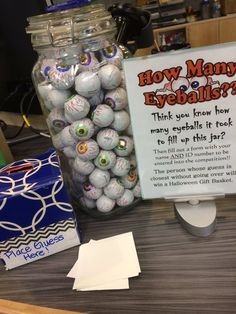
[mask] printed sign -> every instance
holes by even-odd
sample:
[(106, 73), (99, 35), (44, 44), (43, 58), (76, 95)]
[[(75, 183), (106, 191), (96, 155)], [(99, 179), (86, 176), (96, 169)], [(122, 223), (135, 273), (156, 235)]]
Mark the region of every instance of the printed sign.
[(231, 44), (172, 52), (145, 57), (124, 60), (124, 66), (132, 125), (143, 199), (177, 197), (199, 194), (208, 195), (236, 193), (236, 87), (236, 44)]

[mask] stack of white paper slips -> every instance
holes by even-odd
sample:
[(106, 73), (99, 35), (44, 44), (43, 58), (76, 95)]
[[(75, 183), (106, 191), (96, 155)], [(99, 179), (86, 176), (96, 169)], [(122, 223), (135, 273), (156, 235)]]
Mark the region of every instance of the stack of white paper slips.
[(96, 241), (91, 239), (89, 243), (80, 246), (78, 259), (70, 271), (67, 276), (75, 279), (73, 289), (80, 291), (124, 289), (129, 289), (129, 278), (138, 276), (141, 271), (136, 250), (132, 232), (130, 232)]

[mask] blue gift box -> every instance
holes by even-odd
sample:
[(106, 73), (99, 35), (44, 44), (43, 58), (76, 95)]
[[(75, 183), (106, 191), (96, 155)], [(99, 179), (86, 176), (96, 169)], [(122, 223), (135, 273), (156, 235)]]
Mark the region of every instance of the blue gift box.
[(15, 162), (0, 169), (0, 257), (4, 262), (6, 269), (11, 269), (27, 263), (35, 261), (58, 252), (80, 244), (80, 234), (73, 210), (66, 190), (60, 170), (57, 156), (54, 150), (50, 150), (36, 157)]

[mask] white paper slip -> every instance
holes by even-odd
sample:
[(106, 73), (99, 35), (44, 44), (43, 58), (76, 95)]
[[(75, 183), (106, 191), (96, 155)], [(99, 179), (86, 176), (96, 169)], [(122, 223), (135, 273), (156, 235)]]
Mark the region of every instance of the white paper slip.
[(126, 279), (121, 279), (103, 284), (101, 285), (94, 286), (87, 288), (81, 289), (77, 289), (78, 279), (75, 279), (74, 285), (73, 288), (74, 289), (78, 291), (87, 291), (104, 290), (114, 290), (129, 289), (129, 282), (128, 278), (124, 278)]
[(80, 247), (79, 260), (74, 269), (68, 275), (78, 278), (77, 285), (76, 283), (78, 289), (83, 289), (99, 285), (123, 278), (126, 278), (138, 276), (140, 269), (132, 232), (127, 233), (90, 243), (89, 245), (83, 245)]

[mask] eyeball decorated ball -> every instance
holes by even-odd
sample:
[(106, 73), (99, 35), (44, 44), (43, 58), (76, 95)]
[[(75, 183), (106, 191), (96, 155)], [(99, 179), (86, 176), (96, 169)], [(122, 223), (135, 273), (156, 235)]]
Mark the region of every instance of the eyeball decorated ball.
[(134, 187), (138, 179), (138, 177), (136, 169), (131, 169), (133, 170), (130, 170), (128, 174), (125, 176), (121, 178), (121, 181), (125, 188), (130, 189)]
[(53, 104), (49, 98), (49, 94), (51, 93), (52, 89), (53, 88), (51, 84), (46, 84), (42, 83), (44, 84), (39, 84), (37, 87), (37, 89), (39, 96), (43, 101), (43, 103), (45, 106), (49, 111), (53, 109), (54, 108)]
[(95, 166), (102, 170), (106, 170), (110, 169), (114, 167), (116, 162), (116, 156), (114, 152), (112, 151), (101, 150), (100, 152), (94, 161)]
[(118, 133), (114, 130), (109, 128), (105, 128), (105, 129), (100, 130), (97, 135), (97, 142), (99, 146), (103, 149), (107, 150), (111, 150), (117, 146), (119, 142), (119, 137)]
[(57, 134), (52, 136), (52, 142), (54, 147), (59, 150), (62, 150), (65, 146), (62, 141), (61, 132)]
[(131, 152), (132, 152), (134, 147), (133, 140), (131, 137), (125, 136), (120, 136), (119, 141), (117, 145), (114, 149), (115, 153), (119, 156), (124, 157), (129, 156)]
[(94, 124), (100, 127), (106, 127), (110, 125), (114, 119), (114, 113), (112, 109), (107, 105), (105, 104), (100, 104), (102, 105), (98, 105), (92, 113), (91, 118)]
[(121, 157), (118, 157), (116, 160), (115, 166), (111, 169), (112, 173), (116, 175), (117, 176), (123, 176), (127, 175), (130, 169), (130, 165), (129, 161), (125, 158)]
[(89, 209), (90, 209), (96, 208), (96, 201), (92, 199), (87, 198), (87, 197), (84, 196), (80, 198), (80, 201), (82, 205), (83, 206)]
[(108, 64), (112, 64), (118, 67), (118, 68), (122, 68), (123, 53), (121, 49), (117, 46), (115, 45), (111, 45), (101, 50), (101, 54), (102, 60), (106, 60)]
[(55, 66), (51, 68), (48, 72), (48, 77), (51, 83), (54, 87), (58, 89), (63, 90), (71, 88), (74, 84), (75, 78), (75, 72), (74, 66), (55, 65)]
[(115, 206), (116, 202), (105, 195), (101, 195), (103, 196), (100, 196), (100, 198), (98, 198), (96, 202), (97, 210), (103, 213), (106, 213), (111, 211)]
[(108, 171), (99, 169), (100, 168), (95, 168), (93, 172), (89, 175), (89, 180), (91, 184), (98, 188), (102, 188), (106, 186), (109, 183), (110, 179), (110, 175)]
[(104, 97), (104, 93), (102, 89), (99, 92), (92, 97), (88, 99), (89, 103), (90, 103), (91, 107), (96, 107), (98, 105), (103, 103)]
[(79, 71), (81, 72), (85, 71), (89, 71), (99, 66), (99, 63), (93, 52), (86, 52), (82, 54), (79, 59)]
[(123, 109), (127, 106), (128, 102), (127, 94), (124, 88), (119, 87), (109, 92), (105, 95), (105, 96), (104, 100), (106, 104), (110, 106), (115, 111)]
[(44, 59), (41, 64), (40, 69), (41, 74), (47, 79), (48, 77), (48, 73), (52, 68), (56, 66), (56, 61), (53, 59)]
[(56, 132), (58, 133), (59, 132), (66, 126), (67, 126), (67, 122), (64, 115), (64, 111), (63, 110), (58, 108), (54, 108), (49, 114), (47, 118), (47, 122), (49, 126), (49, 128), (51, 128)]
[(75, 158), (77, 156), (76, 152), (75, 147), (71, 146), (66, 146), (68, 147), (64, 147), (62, 151), (63, 151), (63, 152), (67, 158)]
[(114, 200), (119, 198), (123, 195), (124, 191), (124, 187), (120, 181), (116, 178), (112, 178), (109, 183), (105, 188), (104, 186), (104, 194), (108, 197)]
[(116, 200), (117, 205), (123, 207), (123, 206), (127, 206), (131, 204), (134, 200), (134, 195), (132, 191), (127, 189), (126, 188), (122, 196)]
[(89, 182), (85, 182), (82, 187), (82, 189), (84, 196), (90, 199), (96, 200), (97, 199), (102, 195), (102, 189), (97, 188), (90, 183)]
[(109, 90), (117, 88), (120, 84), (121, 80), (121, 73), (119, 69), (119, 68), (112, 64), (107, 64), (100, 68), (100, 69), (98, 72), (98, 76), (101, 82), (102, 87), (105, 89)]
[(68, 99), (65, 103), (64, 109), (65, 111), (65, 116), (68, 122), (72, 123), (85, 117), (86, 117), (89, 112), (90, 108), (90, 104), (89, 103), (84, 97), (78, 95), (74, 95)]
[(132, 190), (133, 193), (135, 197), (139, 198), (140, 196), (141, 198), (141, 190), (140, 181), (138, 181)]
[(74, 168), (79, 174), (84, 175), (88, 175), (95, 169), (95, 165), (90, 161), (84, 161), (82, 160), (78, 157), (76, 157), (74, 161), (74, 165), (73, 166)]
[(115, 129), (116, 131), (121, 132), (119, 131), (124, 131), (129, 126), (130, 122), (130, 117), (128, 113), (124, 110), (120, 110), (118, 111), (114, 111), (114, 119), (110, 126), (110, 127)]
[(89, 71), (87, 71), (80, 73), (75, 79), (75, 89), (77, 92), (79, 94), (87, 98), (90, 98), (95, 95), (100, 91), (101, 85), (100, 79), (99, 79), (97, 74)]
[(97, 143), (92, 139), (88, 139), (90, 140), (79, 142), (76, 146), (76, 151), (79, 158), (85, 161), (95, 159), (99, 152), (99, 147)]
[(72, 123), (70, 127), (70, 132), (73, 137), (81, 141), (87, 140), (93, 136), (94, 132), (94, 125), (90, 119), (86, 118), (79, 120)]
[(75, 147), (78, 141), (78, 139), (77, 139), (71, 135), (70, 128), (70, 126), (66, 126), (60, 133), (62, 141), (65, 147), (66, 146), (73, 146)]

